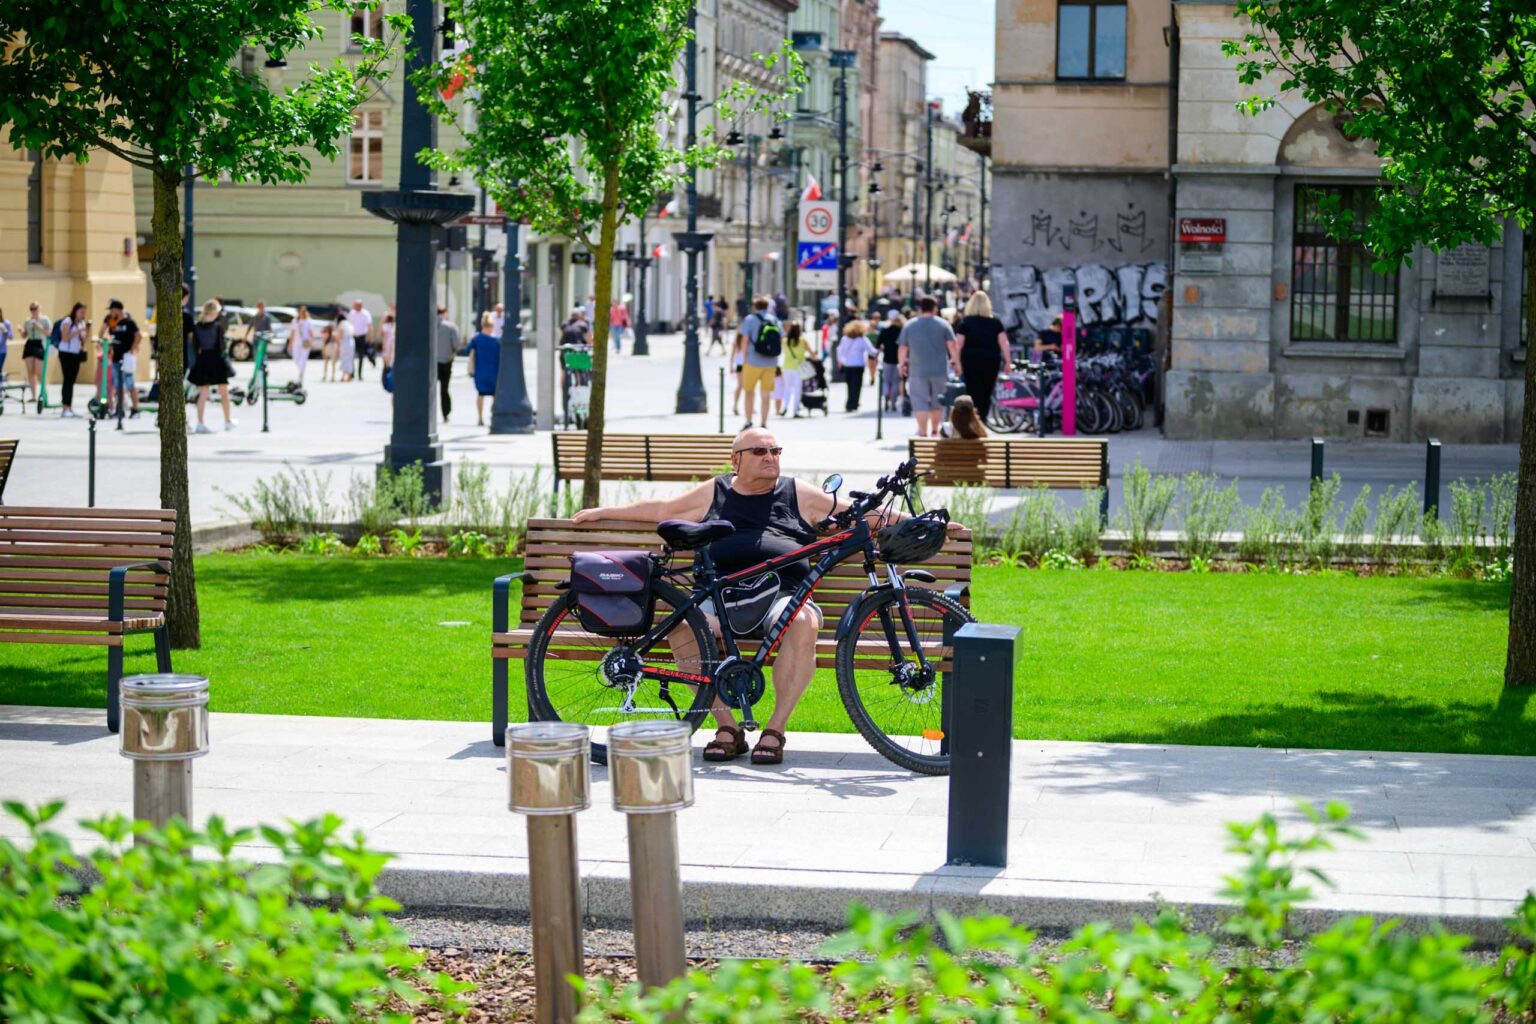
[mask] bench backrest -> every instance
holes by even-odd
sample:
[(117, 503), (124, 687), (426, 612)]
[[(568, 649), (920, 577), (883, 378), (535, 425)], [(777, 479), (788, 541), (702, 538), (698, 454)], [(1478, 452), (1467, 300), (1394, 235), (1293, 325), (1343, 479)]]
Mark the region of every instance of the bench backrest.
[(909, 455), (917, 460), (919, 471), (933, 471), (927, 482), (934, 485), (979, 484), (1007, 489), (1040, 486), (1071, 489), (1106, 486), (1108, 475), (1108, 448), (1106, 440), (1093, 438), (990, 438), (974, 440), (921, 438), (909, 440)]
[[(175, 510), (118, 510), (95, 508), (0, 507), (0, 608), (106, 610), (108, 606), (108, 579), (111, 568), (149, 560), (170, 564), (176, 521)], [(125, 589), (125, 611), (164, 611), (168, 573), (148, 568), (128, 574)]]
[[(603, 479), (626, 479), (681, 482), (706, 479), (728, 469), (734, 437), (721, 434), (685, 435), (641, 435), (604, 433), (599, 476)], [(584, 430), (552, 433), (556, 480), (579, 480), (584, 476), (587, 460), (587, 434)]]
[[(615, 549), (659, 551), (663, 545), (652, 524), (615, 520), (598, 520), (577, 525), (566, 519), (533, 519), (528, 522), (525, 569), (531, 576), (522, 583), (520, 626), (531, 629), (554, 599), (564, 593), (555, 587), (570, 575), (569, 555), (576, 551)], [(839, 563), (820, 583), (812, 598), (823, 610), (822, 639), (831, 639), (845, 608), (869, 586), (858, 559)], [(919, 566), (936, 576), (937, 583), (926, 585), (941, 591), (956, 585), (969, 586), (972, 566), (972, 540), (969, 530), (949, 535), (944, 548), (936, 557)], [(680, 567), (692, 565), (690, 553), (677, 553), (672, 564)]]
[(20, 441), (13, 439), (0, 439), (0, 499), (3, 499), (6, 484), (15, 456)]

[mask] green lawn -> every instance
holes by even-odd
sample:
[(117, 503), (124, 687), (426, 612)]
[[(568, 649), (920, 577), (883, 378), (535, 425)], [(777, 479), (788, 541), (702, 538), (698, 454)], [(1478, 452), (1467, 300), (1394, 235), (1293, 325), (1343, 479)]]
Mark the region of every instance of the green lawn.
[[(1029, 571), (978, 567), (973, 605), (980, 620), (1024, 625), (1025, 653), (1017, 687), (1016, 734), (1023, 738), (1536, 754), (1536, 708), (1501, 688), (1509, 585), (1449, 579), (1397, 579), (1312, 576)], [(199, 559), (204, 649), (176, 654), (176, 668), (209, 676), (215, 710), (489, 721), (490, 582), (509, 562), (219, 555)], [(0, 703), (103, 707), (105, 655), (101, 648), (0, 645)], [(851, 732), (830, 672), (823, 672), (793, 722), (796, 728)], [(130, 640), (129, 672), (154, 670), (148, 638)], [(514, 665), (514, 708), (520, 704), (520, 669)]]

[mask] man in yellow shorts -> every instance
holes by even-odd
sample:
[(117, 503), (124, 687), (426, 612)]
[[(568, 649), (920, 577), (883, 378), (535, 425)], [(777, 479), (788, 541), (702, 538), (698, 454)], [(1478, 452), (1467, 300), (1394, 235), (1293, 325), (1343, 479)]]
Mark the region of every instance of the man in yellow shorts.
[(761, 404), (756, 426), (766, 427), (772, 405), (772, 398), (781, 369), (783, 342), (783, 327), (778, 318), (769, 311), (769, 300), (762, 295), (754, 300), (754, 310), (739, 323), (732, 362), (741, 366), (741, 380), (745, 398), (746, 423), (742, 429), (753, 427), (754, 400)]

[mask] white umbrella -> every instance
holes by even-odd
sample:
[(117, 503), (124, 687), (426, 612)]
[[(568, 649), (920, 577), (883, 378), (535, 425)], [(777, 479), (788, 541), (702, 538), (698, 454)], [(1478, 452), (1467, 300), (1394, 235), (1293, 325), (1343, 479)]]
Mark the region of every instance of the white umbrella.
[(957, 280), (956, 275), (938, 266), (910, 263), (884, 274), (882, 279), (884, 283), (891, 284), (921, 282), (952, 283)]

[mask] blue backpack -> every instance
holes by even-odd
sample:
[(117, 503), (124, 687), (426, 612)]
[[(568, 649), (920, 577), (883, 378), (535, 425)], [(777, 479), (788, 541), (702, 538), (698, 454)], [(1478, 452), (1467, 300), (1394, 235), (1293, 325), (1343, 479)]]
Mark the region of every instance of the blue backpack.
[(67, 318), (60, 318), (54, 321), (51, 331), (50, 340), (51, 344), (56, 348), (61, 344), (62, 338), (62, 325)]

